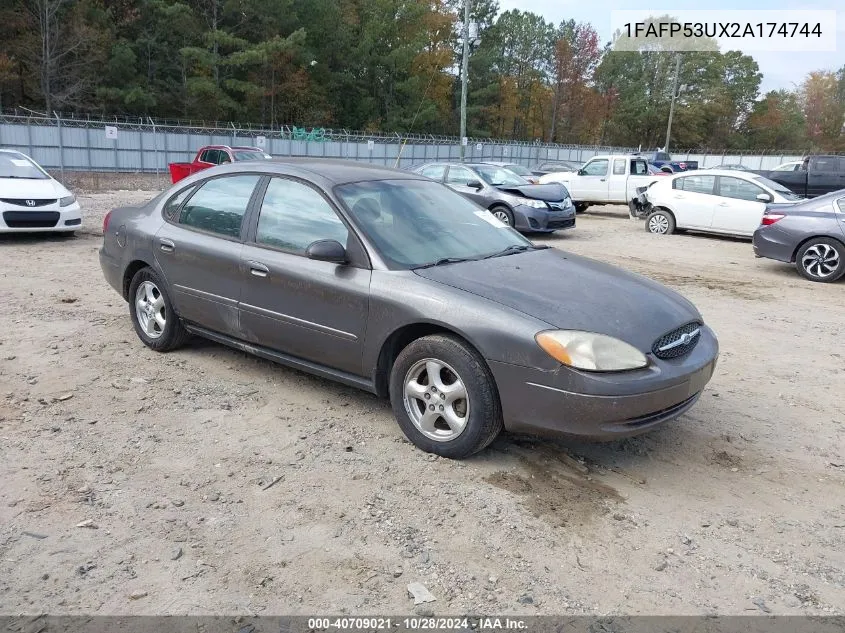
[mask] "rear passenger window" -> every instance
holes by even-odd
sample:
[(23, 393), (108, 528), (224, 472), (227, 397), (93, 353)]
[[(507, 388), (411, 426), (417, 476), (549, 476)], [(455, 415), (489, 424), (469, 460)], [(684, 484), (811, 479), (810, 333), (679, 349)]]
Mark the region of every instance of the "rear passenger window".
[(421, 170), (421, 175), (437, 180), (442, 180), (445, 173), (446, 167), (445, 165), (434, 165), (425, 168)]
[(613, 164), (613, 175), (625, 175), (625, 167), (626, 159), (614, 159)]
[(241, 225), (254, 189), (259, 179), (259, 175), (238, 175), (211, 179), (202, 184), (184, 205), (181, 210), (179, 222), (183, 225), (238, 240), (241, 236)]
[(178, 193), (167, 201), (163, 209), (163, 213), (166, 218), (171, 221), (177, 221), (177, 215), (182, 204), (193, 191), (194, 191), (195, 187), (191, 186)]
[(691, 175), (680, 178), (676, 178), (673, 184), (673, 189), (679, 189), (690, 192), (713, 195), (715, 183), (715, 176), (709, 176)]

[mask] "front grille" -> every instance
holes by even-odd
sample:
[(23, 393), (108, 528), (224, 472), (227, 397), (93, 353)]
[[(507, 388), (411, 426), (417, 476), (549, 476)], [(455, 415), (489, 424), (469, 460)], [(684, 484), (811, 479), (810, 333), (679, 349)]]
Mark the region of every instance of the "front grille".
[(652, 351), (657, 358), (666, 359), (678, 358), (690, 352), (696, 345), (700, 339), (700, 331), (702, 323), (695, 321), (686, 324), (662, 336), (656, 340), (652, 347)]
[(3, 219), (8, 228), (50, 228), (56, 226), (61, 214), (57, 212), (25, 212), (7, 211), (3, 213)]
[(547, 229), (560, 229), (567, 228), (571, 227), (575, 225), (575, 218), (568, 218), (570, 219), (548, 221), (547, 225)]
[(50, 205), (56, 203), (57, 199), (0, 199), (3, 202), (12, 205), (30, 208), (35, 208)]

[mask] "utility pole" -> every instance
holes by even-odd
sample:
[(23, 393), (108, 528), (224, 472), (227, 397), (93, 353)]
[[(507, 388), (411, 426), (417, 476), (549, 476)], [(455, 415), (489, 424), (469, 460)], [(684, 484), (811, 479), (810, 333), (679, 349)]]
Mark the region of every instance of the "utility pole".
[(678, 97), (678, 88), (681, 59), (681, 54), (679, 51), (676, 55), (676, 61), (675, 74), (672, 91), (672, 95), (669, 114), (664, 151), (668, 153), (670, 140), (672, 122), (676, 98)]
[(460, 117), (460, 161), (464, 162), (466, 147), (463, 140), (466, 136), (466, 118), (467, 98), (468, 80), (469, 42), (470, 4), (470, 0), (464, 0), (464, 17), (462, 31), (463, 47), (461, 77), (461, 94)]

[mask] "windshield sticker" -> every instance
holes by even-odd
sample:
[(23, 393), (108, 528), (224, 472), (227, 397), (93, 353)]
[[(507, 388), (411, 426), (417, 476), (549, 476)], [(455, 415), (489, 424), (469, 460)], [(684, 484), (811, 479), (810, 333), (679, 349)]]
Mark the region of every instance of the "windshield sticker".
[(488, 211), (475, 211), (475, 215), (495, 227), (500, 228), (506, 228), (508, 225), (505, 224), (498, 219)]
[(31, 165), (28, 160), (16, 159), (10, 159), (10, 161), (13, 165), (21, 167), (30, 167)]

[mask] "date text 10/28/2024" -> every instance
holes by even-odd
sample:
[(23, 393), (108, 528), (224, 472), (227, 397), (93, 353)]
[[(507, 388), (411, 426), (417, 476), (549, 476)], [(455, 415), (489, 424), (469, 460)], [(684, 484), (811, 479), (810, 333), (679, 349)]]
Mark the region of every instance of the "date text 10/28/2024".
[(527, 623), (523, 620), (518, 618), (498, 617), (410, 617), (396, 618), (364, 617), (358, 618), (308, 618), (308, 629), (312, 631), (374, 631), (391, 629), (413, 631), (452, 631), (461, 630), (490, 631), (507, 630), (518, 631), (527, 629)]

